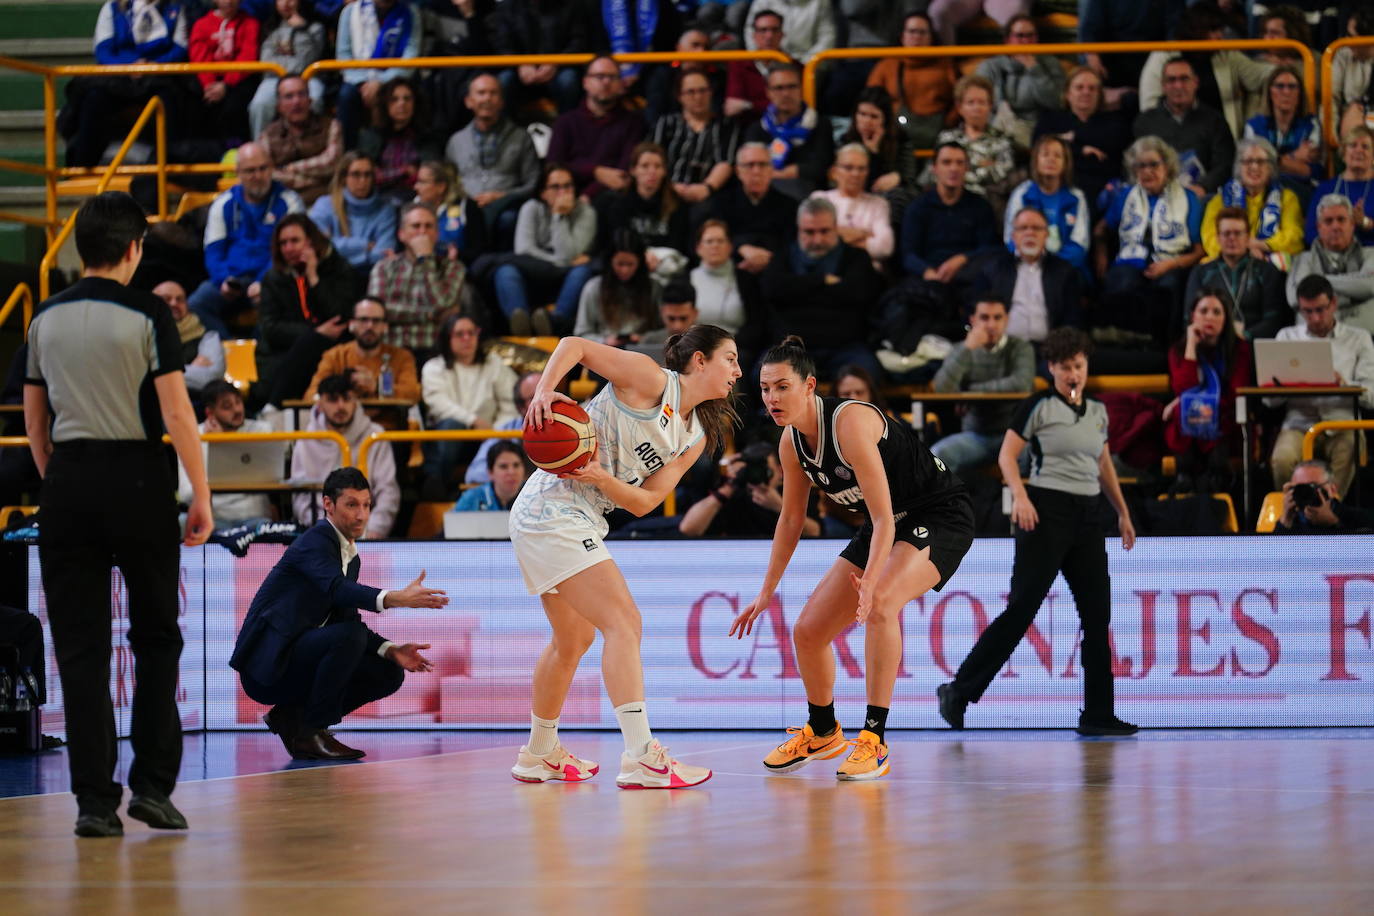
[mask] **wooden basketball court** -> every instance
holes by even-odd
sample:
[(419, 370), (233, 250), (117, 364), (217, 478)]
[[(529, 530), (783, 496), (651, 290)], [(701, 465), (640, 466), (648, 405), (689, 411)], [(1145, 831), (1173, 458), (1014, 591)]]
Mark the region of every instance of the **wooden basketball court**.
[[(311, 767), (181, 784), (174, 797), (192, 825), (189, 833), (156, 832), (128, 819), (123, 840), (78, 840), (71, 834), (75, 805), (67, 794), (0, 799), (0, 911), (6, 914), (105, 913), (838, 913), (1055, 914), (1374, 913), (1374, 760), (1367, 730), (1251, 732), (1157, 731), (1126, 740), (1081, 740), (1051, 732), (893, 733), (891, 776), (871, 783), (837, 783), (827, 762), (782, 777), (763, 774), (758, 760), (779, 737), (753, 732), (664, 734), (676, 755), (717, 770), (702, 788), (674, 792), (622, 791), (613, 786), (620, 737), (601, 733), (567, 736), (570, 747), (604, 766), (589, 784), (524, 785), (507, 775), (520, 734), (509, 745), (382, 762)], [(345, 739), (364, 748), (387, 741), (386, 733), (352, 734)]]

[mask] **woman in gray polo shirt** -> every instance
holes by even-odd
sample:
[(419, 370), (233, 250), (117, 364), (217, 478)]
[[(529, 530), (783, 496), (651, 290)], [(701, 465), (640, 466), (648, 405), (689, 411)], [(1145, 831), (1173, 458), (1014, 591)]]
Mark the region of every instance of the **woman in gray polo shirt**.
[[(1115, 717), (1111, 652), (1108, 640), (1111, 600), (1105, 540), (1097, 521), (1100, 494), (1104, 492), (1118, 514), (1123, 548), (1130, 550), (1136, 537), (1107, 446), (1108, 417), (1102, 402), (1084, 397), (1090, 341), (1080, 330), (1066, 327), (1052, 331), (1043, 348), (1053, 380), (1052, 387), (1025, 400), (1016, 411), (1001, 447), (998, 464), (1013, 495), (1012, 516), (1015, 527), (1015, 555), (1007, 609), (987, 627), (957, 672), (954, 681), (937, 688), (941, 716), (955, 729), (962, 729), (966, 705), (978, 701), (1024, 636), (1060, 571), (1074, 595), (1081, 623), (1085, 702), (1076, 731), (1089, 736), (1134, 734), (1138, 728)], [(1018, 461), (1028, 442), (1032, 450), (1029, 484), (1022, 484)]]

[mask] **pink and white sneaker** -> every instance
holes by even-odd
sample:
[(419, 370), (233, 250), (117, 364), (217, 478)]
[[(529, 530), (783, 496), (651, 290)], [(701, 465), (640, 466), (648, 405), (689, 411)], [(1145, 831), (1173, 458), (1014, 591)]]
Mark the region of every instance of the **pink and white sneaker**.
[(511, 769), (512, 776), (517, 780), (530, 783), (556, 780), (575, 782), (587, 780), (599, 771), (599, 765), (592, 761), (576, 758), (560, 744), (546, 755), (536, 755), (530, 752), (527, 746), (520, 747), (516, 765)]
[(711, 778), (713, 772), (706, 768), (684, 764), (670, 758), (668, 751), (656, 739), (649, 744), (646, 754), (634, 758), (627, 752), (622, 753), (619, 773), (615, 782), (622, 789), (672, 789), (696, 786)]

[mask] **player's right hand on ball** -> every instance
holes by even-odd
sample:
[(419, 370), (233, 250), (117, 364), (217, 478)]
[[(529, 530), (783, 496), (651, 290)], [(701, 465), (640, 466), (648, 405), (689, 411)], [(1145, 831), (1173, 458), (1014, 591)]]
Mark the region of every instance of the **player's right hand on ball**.
[(728, 635), (742, 639), (747, 635), (751, 634), (754, 621), (771, 604), (772, 594), (765, 595), (761, 594), (752, 601), (734, 620), (729, 631)]
[(571, 403), (576, 403), (571, 397), (553, 390), (537, 389), (529, 404), (525, 418), (526, 425), (531, 425), (538, 429), (542, 429), (544, 424), (552, 415), (552, 405), (559, 401), (565, 401)]

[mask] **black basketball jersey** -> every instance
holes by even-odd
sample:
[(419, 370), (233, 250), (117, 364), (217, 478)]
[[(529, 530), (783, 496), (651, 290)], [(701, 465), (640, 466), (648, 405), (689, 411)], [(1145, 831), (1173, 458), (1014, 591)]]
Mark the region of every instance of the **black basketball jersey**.
[[(902, 515), (938, 504), (965, 490), (963, 483), (921, 442), (918, 431), (880, 412), (886, 426), (878, 447), (886, 474), (894, 515)], [(868, 509), (853, 469), (845, 460), (835, 439), (834, 426), (836, 415), (843, 409), (878, 409), (864, 402), (817, 396), (819, 450), (817, 454), (810, 453), (800, 432), (794, 427), (789, 427), (794, 447), (803, 471), (814, 485), (840, 506), (867, 513)]]

